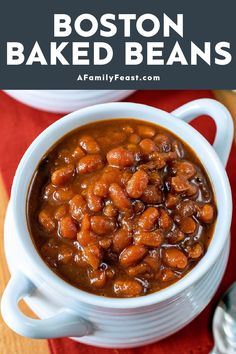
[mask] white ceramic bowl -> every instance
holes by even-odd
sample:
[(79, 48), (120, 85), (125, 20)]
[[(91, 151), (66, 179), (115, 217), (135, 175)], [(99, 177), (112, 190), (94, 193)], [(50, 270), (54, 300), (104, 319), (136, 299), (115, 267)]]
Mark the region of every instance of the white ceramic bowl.
[(19, 101), (35, 108), (51, 112), (60, 113), (66, 113), (74, 111), (88, 106), (109, 102), (119, 101), (123, 99), (132, 94), (135, 90), (4, 90), (7, 94)]
[[(12, 276), (2, 298), (1, 306), (3, 318), (12, 329), (22, 335), (35, 338), (47, 338), (68, 336), (82, 342), (98, 346), (115, 348), (140, 346), (163, 338), (179, 330), (199, 314), (212, 298), (222, 278), (228, 258), (229, 244), (229, 234), (232, 212), (231, 192), (224, 166), (227, 160), (232, 142), (233, 128), (231, 116), (224, 106), (214, 100), (202, 99), (188, 103), (170, 114), (158, 109), (139, 104), (127, 103), (110, 103), (86, 108), (68, 115), (47, 128), (31, 145), (20, 162), (14, 180), (11, 197), (11, 204), (6, 223), (6, 248), (8, 261), (12, 272)], [(214, 234), (206, 255), (185, 277), (167, 288), (153, 294), (129, 299), (107, 298), (84, 292), (68, 284), (51, 271), (39, 256), (29, 236), (26, 217), (26, 201), (28, 188), (33, 174), (41, 158), (54, 143), (70, 131), (82, 125), (99, 120), (128, 117), (144, 120), (158, 124), (172, 131), (193, 148), (199, 157), (207, 172), (214, 190), (218, 211), (218, 215)], [(216, 123), (217, 133), (213, 147), (193, 128), (187, 122), (202, 114), (210, 115)], [(26, 296), (26, 300), (42, 320), (36, 320), (26, 317), (17, 306), (18, 300)]]

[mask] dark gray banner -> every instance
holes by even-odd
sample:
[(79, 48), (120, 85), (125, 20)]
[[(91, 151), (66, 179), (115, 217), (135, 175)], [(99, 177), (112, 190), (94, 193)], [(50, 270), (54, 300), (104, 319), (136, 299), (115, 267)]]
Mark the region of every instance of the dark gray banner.
[(150, 89), (236, 89), (236, 20), (236, 0), (200, 0), (196, 1), (186, 0), (129, 0), (125, 1), (109, 0), (89, 0), (83, 1), (63, 0), (17, 1), (10, 0), (2, 2), (0, 16), (0, 88), (9, 89)]

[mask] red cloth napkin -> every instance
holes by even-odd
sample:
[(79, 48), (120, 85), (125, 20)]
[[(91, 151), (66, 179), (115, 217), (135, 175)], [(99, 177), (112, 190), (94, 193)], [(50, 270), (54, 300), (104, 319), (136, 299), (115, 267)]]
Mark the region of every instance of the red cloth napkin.
[[(205, 354), (209, 352), (213, 344), (211, 332), (211, 324), (213, 312), (216, 304), (222, 294), (227, 288), (236, 278), (236, 274), (234, 260), (236, 257), (236, 240), (234, 235), (236, 230), (236, 218), (233, 216), (232, 231), (232, 243), (229, 263), (223, 280), (217, 294), (205, 310), (189, 325), (177, 333), (168, 338), (154, 344), (139, 348), (131, 349), (105, 349), (84, 345), (65, 338), (52, 340), (49, 340), (49, 346), (52, 354), (150, 354), (194, 354), (198, 353)], [(9, 194), (14, 172), (21, 157), (28, 146), (39, 133), (49, 125), (63, 115), (48, 113), (30, 108), (12, 99), (2, 92), (0, 92), (0, 169)], [(127, 101), (143, 103), (160, 108), (169, 112), (183, 104), (191, 100), (201, 98), (213, 98), (211, 91), (139, 91), (130, 96)], [(193, 125), (212, 143), (215, 132), (215, 128), (213, 123), (208, 116), (196, 120)], [(234, 144), (231, 153), (227, 168), (228, 175), (230, 180), (234, 200), (236, 200), (236, 144)]]

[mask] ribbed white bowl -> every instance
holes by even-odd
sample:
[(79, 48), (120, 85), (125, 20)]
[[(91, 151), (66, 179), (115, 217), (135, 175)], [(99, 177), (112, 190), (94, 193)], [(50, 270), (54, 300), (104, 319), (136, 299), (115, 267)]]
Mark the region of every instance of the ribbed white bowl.
[[(190, 289), (184, 291), (176, 297), (162, 303), (138, 309), (122, 310), (121, 308), (118, 313), (112, 309), (96, 308), (90, 305), (80, 304), (76, 303), (74, 306), (76, 311), (83, 317), (96, 324), (97, 329), (90, 337), (74, 338), (73, 339), (86, 344), (94, 345), (100, 347), (108, 347), (126, 348), (140, 346), (160, 340), (170, 335), (187, 324), (202, 311), (212, 298), (223, 276), (227, 262), (229, 250), (229, 242), (227, 242), (217, 262), (204, 277)], [(43, 282), (41, 286), (37, 288), (32, 297), (28, 296), (25, 300), (31, 309), (42, 319), (54, 315), (64, 308), (65, 304), (65, 298), (61, 298), (60, 294), (51, 288), (46, 288)], [(8, 264), (12, 274), (19, 269), (19, 264), (24, 256), (21, 252), (20, 246), (12, 236), (16, 232), (12, 215), (11, 207), (9, 206), (5, 223), (5, 251)], [(175, 309), (173, 312), (173, 301), (175, 304)], [(18, 258), (19, 253), (19, 251), (22, 257)], [(127, 319), (127, 313), (130, 313)]]
[[(222, 278), (228, 258), (229, 242), (229, 232), (232, 214), (232, 197), (229, 183), (224, 167), (227, 161), (233, 137), (233, 127), (231, 115), (221, 104), (213, 100), (202, 99), (190, 102), (170, 113), (143, 105), (128, 103), (110, 103), (82, 109), (64, 117), (49, 127), (32, 143), (19, 164), (14, 180), (11, 196), (12, 203), (7, 215), (5, 229), (7, 259), (12, 272), (12, 276), (2, 297), (1, 305), (2, 315), (6, 323), (16, 332), (27, 337), (36, 338), (75, 337), (78, 341), (99, 346), (118, 348), (139, 346), (159, 340), (173, 333), (183, 327), (199, 314), (211, 299)], [(128, 117), (156, 123), (172, 131), (190, 145), (199, 157), (208, 174), (214, 190), (218, 211), (218, 215), (213, 236), (206, 254), (190, 272), (176, 283), (156, 293), (140, 297), (125, 299), (103, 297), (85, 292), (70, 285), (52, 272), (39, 256), (29, 236), (25, 209), (29, 185), (40, 160), (52, 145), (68, 132), (85, 124), (103, 119), (114, 119), (118, 117), (122, 119)], [(195, 130), (187, 122), (204, 114), (211, 116), (215, 121), (217, 132), (213, 147)], [(33, 320), (22, 313), (17, 304), (22, 296), (43, 320)]]

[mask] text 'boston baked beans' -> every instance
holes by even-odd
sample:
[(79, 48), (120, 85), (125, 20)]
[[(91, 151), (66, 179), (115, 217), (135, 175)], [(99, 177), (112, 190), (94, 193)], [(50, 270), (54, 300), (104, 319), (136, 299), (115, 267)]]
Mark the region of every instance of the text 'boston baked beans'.
[(132, 119), (115, 119), (86, 125), (74, 131), (59, 141), (42, 160), (35, 174), (29, 194), (28, 207), (28, 219), (30, 231), (37, 249), (43, 259), (54, 272), (71, 284), (83, 290), (108, 297), (131, 297), (149, 294), (164, 288), (177, 281), (196, 265), (206, 251), (213, 233), (217, 213), (212, 189), (205, 171), (198, 158), (190, 148), (172, 133), (156, 125)]

